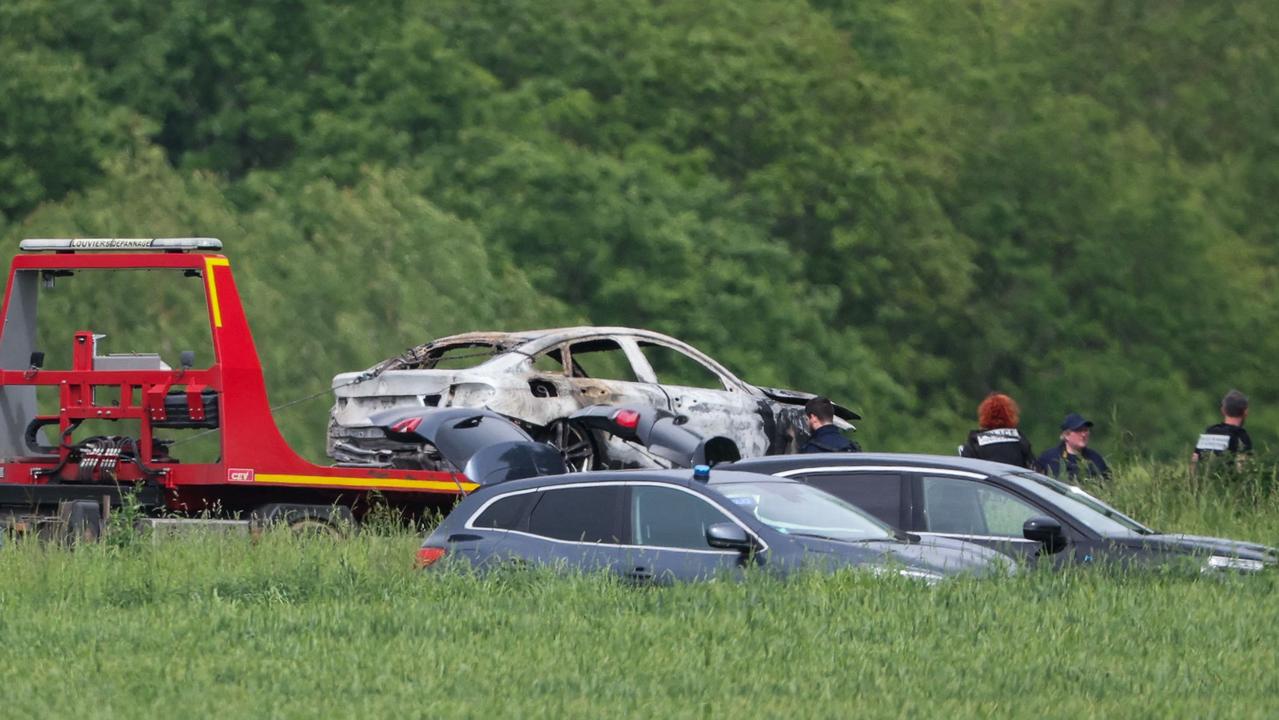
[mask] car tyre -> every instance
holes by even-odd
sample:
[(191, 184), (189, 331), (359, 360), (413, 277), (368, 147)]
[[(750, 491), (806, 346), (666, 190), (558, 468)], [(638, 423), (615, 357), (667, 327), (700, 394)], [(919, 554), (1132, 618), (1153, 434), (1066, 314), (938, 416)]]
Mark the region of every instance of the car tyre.
[(566, 466), (570, 472), (576, 472), (594, 469), (602, 465), (602, 459), (594, 434), (588, 429), (564, 419), (558, 419), (549, 424), (536, 436), (539, 441), (548, 443), (559, 450)]

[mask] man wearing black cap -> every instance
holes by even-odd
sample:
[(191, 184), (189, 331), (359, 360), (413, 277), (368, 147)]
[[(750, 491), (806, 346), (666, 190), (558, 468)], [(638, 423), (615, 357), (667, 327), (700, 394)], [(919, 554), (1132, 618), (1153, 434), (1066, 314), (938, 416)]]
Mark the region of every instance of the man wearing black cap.
[(1087, 446), (1093, 423), (1077, 413), (1072, 412), (1066, 416), (1061, 425), (1061, 442), (1041, 455), (1038, 460), (1040, 470), (1045, 474), (1060, 478), (1063, 471), (1070, 482), (1078, 482), (1081, 475), (1086, 478), (1098, 480), (1110, 480), (1111, 472), (1101, 454)]

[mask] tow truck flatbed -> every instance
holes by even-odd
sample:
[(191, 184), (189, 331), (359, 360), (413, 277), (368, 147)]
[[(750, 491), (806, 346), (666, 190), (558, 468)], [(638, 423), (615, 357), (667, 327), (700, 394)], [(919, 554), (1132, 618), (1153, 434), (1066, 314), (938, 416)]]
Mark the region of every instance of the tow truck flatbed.
[[(245, 519), (252, 517), (328, 523), (359, 517), (375, 497), (410, 514), (447, 506), (476, 486), (458, 472), (317, 465), (300, 457), (280, 434), (269, 404), (262, 367), (228, 258), (220, 253), (221, 241), (205, 238), (111, 239), (27, 239), (11, 263), (4, 299), (0, 335), (0, 522), (19, 528), (69, 517), (68, 503), (91, 524), (98, 521), (127, 493), (146, 513)], [(46, 348), (36, 347), (41, 294), (81, 272), (166, 271), (200, 280), (213, 360), (205, 367), (194, 367), (194, 353), (183, 353), (176, 369), (153, 351), (100, 355), (95, 328), (85, 324), (63, 340), (71, 346), (69, 367), (45, 368)], [(169, 455), (169, 442), (159, 436), (190, 430), (217, 433), (216, 460), (186, 463)], [(80, 428), (86, 425), (120, 424), (121, 432), (84, 438)]]

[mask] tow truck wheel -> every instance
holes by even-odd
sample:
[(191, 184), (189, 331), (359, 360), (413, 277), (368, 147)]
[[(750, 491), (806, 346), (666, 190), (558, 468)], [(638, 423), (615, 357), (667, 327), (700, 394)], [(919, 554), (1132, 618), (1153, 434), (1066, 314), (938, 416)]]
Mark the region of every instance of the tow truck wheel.
[(309, 517), (296, 520), (288, 524), (295, 535), (303, 537), (328, 537), (334, 539), (340, 539), (344, 537), (345, 533), (329, 521), (323, 519)]
[(287, 527), (295, 534), (301, 536), (324, 536), (336, 538), (345, 537), (354, 526), (354, 518), (349, 507), (342, 505), (319, 505), (288, 503), (270, 503), (253, 510), (252, 517), (255, 526), (259, 531), (270, 525), (278, 525)]
[(97, 502), (84, 500), (60, 502), (58, 513), (58, 540), (68, 545), (87, 542), (96, 542), (101, 538), (103, 524), (101, 511)]

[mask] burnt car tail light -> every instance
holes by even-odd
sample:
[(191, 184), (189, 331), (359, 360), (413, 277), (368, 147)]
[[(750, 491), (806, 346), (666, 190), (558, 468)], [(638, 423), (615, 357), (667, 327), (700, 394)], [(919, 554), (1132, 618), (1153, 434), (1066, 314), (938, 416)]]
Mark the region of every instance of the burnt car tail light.
[(612, 417), (613, 422), (622, 428), (631, 429), (636, 429), (641, 415), (638, 411), (627, 409), (621, 409), (614, 413)]
[(439, 547), (426, 546), (418, 549), (415, 560), (416, 567), (421, 568), (427, 567), (435, 563), (445, 556), (447, 552), (447, 548)]

